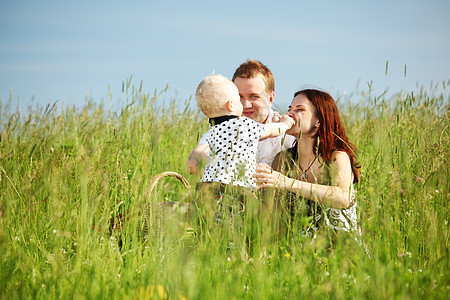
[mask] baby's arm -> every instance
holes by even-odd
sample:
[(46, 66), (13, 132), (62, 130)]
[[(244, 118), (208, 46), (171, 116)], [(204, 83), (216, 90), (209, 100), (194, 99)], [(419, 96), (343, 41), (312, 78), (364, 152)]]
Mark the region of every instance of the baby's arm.
[(295, 124), (295, 122), (293, 118), (287, 115), (284, 115), (280, 120), (279, 122), (274, 122), (267, 124), (264, 125), (264, 130), (261, 135), (260, 140), (260, 141), (270, 137), (275, 137), (279, 136), (284, 133), (289, 129)]
[(203, 168), (208, 160), (209, 156), (210, 149), (208, 144), (200, 144), (192, 151), (188, 158), (187, 163), (187, 167), (190, 174), (199, 175), (201, 175), (203, 171)]
[(198, 175), (202, 175), (204, 166), (205, 166), (209, 158), (210, 152), (210, 148), (208, 142), (209, 137), (210, 139), (210, 131), (207, 131), (202, 137), (199, 142), (197, 146), (190, 154), (187, 161), (187, 167), (190, 174)]

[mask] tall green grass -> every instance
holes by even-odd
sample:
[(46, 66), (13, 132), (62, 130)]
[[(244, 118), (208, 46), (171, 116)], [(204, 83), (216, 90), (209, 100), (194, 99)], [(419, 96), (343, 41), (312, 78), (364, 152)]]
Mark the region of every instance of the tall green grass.
[[(2, 298), (73, 298), (104, 299), (115, 298), (142, 299), (163, 296), (173, 299), (308, 298), (447, 298), (450, 291), (449, 272), (449, 115), (449, 95), (421, 89), (418, 93), (404, 92), (386, 100), (366, 92), (339, 100), (340, 111), (351, 139), (358, 148), (362, 171), (360, 183), (356, 187), (359, 214), (364, 247), (342, 234), (334, 237), (331, 249), (327, 232), (322, 233), (313, 244), (300, 238), (300, 226), (282, 235), (268, 218), (248, 214), (242, 229), (234, 230), (214, 223), (210, 199), (198, 199), (188, 219), (175, 214), (151, 218), (147, 239), (143, 238), (138, 226), (143, 222), (141, 216), (147, 201), (187, 201), (186, 189), (174, 179), (162, 179), (148, 199), (147, 189), (152, 177), (167, 170), (181, 173), (194, 187), (200, 178), (187, 174), (185, 162), (200, 135), (207, 130), (207, 122), (187, 102), (183, 105), (173, 102), (164, 108), (158, 105), (159, 95), (144, 94), (127, 82), (123, 96), (127, 103), (118, 113), (89, 101), (81, 110), (59, 104), (50, 105), (44, 109), (33, 109), (27, 114), (11, 110), (8, 104), (1, 105), (0, 182), (0, 293)], [(120, 236), (109, 230), (110, 219), (120, 213), (128, 215)], [(256, 246), (249, 250), (245, 232), (250, 228), (256, 231)]]

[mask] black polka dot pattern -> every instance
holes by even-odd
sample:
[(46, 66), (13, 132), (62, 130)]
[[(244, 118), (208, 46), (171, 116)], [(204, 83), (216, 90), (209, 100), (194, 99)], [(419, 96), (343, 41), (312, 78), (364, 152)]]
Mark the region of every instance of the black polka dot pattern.
[(236, 186), (251, 187), (256, 187), (252, 176), (255, 172), (256, 164), (256, 158), (259, 140), (264, 126), (246, 117), (239, 117), (225, 121), (210, 128), (208, 143), (210, 147), (210, 158), (201, 180), (203, 182), (219, 182), (225, 184), (231, 184)]

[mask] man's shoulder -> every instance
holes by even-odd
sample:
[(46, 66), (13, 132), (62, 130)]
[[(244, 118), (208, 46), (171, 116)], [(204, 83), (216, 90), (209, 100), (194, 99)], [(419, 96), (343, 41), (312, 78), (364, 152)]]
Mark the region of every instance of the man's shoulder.
[(295, 137), (292, 136), (287, 134), (284, 134), (276, 137), (268, 138), (262, 142), (267, 141), (267, 144), (271, 143), (272, 144), (279, 146), (283, 150), (288, 149), (286, 148), (291, 148), (296, 140)]
[(271, 108), (269, 111), (269, 114), (267, 119), (267, 123), (272, 123), (273, 118), (276, 113), (279, 114), (279, 112), (275, 111)]

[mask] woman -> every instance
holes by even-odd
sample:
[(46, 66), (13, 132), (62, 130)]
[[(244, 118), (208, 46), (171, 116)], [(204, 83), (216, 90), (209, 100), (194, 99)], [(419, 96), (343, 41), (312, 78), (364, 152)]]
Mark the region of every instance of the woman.
[(355, 148), (347, 137), (334, 100), (327, 92), (311, 89), (307, 89), (296, 92), (287, 114), (294, 118), (296, 124), (287, 133), (296, 137), (297, 141), (291, 149), (278, 153), (274, 160), (272, 168), (265, 164), (259, 164), (256, 171), (255, 180), (258, 188), (274, 188), (280, 191), (288, 192), (288, 203), (291, 207), (295, 199), (306, 198), (306, 213), (313, 217), (313, 222), (306, 231), (313, 235), (321, 222), (325, 221), (326, 225), (336, 230), (359, 231), (357, 226), (355, 196), (352, 184), (359, 181), (359, 166), (355, 158)]

